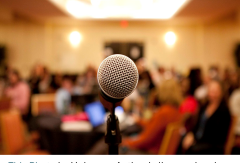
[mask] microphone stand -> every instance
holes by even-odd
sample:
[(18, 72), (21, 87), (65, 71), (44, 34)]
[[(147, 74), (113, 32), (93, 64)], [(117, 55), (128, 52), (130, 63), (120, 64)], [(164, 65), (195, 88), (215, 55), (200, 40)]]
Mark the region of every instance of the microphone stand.
[(116, 104), (114, 102), (113, 104), (113, 109), (112, 107), (110, 115), (108, 115), (107, 120), (107, 128), (105, 136), (105, 143), (108, 144), (108, 154), (111, 155), (118, 155), (119, 153), (118, 148), (119, 150), (119, 144), (120, 144), (122, 140), (120, 131), (119, 126), (119, 122), (118, 118), (115, 114), (115, 108)]

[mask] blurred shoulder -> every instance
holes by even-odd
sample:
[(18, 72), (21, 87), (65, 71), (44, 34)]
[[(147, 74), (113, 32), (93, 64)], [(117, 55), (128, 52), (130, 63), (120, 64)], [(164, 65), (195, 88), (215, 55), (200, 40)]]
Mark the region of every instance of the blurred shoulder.
[(178, 109), (177, 108), (170, 105), (163, 105), (159, 107), (157, 111), (157, 114), (168, 114), (179, 113)]
[(25, 89), (27, 88), (28, 89), (29, 87), (28, 83), (26, 81), (22, 81), (20, 82), (19, 82), (18, 86)]

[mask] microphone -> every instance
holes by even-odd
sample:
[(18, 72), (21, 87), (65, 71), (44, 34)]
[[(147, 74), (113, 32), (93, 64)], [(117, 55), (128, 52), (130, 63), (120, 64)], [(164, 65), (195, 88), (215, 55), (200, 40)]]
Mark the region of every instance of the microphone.
[(123, 100), (124, 98), (128, 96), (133, 92), (137, 85), (139, 76), (137, 68), (135, 64), (129, 57), (119, 54), (114, 54), (104, 59), (100, 65), (98, 69), (97, 78), (99, 86), (101, 90), (100, 93), (103, 98), (109, 102), (114, 103), (116, 103)]
[(121, 103), (124, 98), (128, 96), (133, 92), (137, 85), (139, 76), (137, 68), (133, 61), (129, 57), (119, 54), (114, 54), (104, 59), (100, 65), (98, 69), (97, 78), (100, 89), (100, 100), (105, 108), (109, 109), (111, 112), (107, 119), (107, 128), (105, 136), (105, 143), (109, 145), (108, 152), (110, 154), (118, 154), (118, 146), (121, 142), (121, 135), (119, 127), (119, 122), (117, 117), (115, 114), (115, 107)]

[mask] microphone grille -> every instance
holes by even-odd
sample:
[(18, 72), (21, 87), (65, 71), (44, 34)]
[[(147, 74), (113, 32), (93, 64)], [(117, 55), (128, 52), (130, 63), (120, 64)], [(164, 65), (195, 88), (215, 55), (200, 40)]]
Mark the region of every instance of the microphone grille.
[(99, 67), (97, 76), (99, 85), (102, 91), (108, 96), (115, 99), (121, 99), (126, 97), (131, 94), (136, 87), (138, 82), (138, 72), (137, 68), (135, 64), (131, 59), (126, 56), (119, 54), (114, 54), (104, 59)]

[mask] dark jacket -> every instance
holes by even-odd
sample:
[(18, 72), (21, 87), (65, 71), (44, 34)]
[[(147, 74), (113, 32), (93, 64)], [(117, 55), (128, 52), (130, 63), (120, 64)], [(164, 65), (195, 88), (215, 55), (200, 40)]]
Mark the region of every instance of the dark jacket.
[[(231, 120), (230, 112), (227, 105), (224, 101), (222, 101), (215, 112), (206, 120), (206, 123), (203, 132), (203, 137), (202, 135), (201, 139), (197, 140), (197, 143), (204, 143), (212, 145), (222, 146), (225, 144), (228, 133), (229, 128)], [(207, 107), (207, 105), (206, 105), (200, 109), (200, 112), (198, 118), (197, 123), (193, 131), (193, 132), (196, 138), (196, 133), (198, 128), (200, 124), (200, 119), (205, 112)]]

